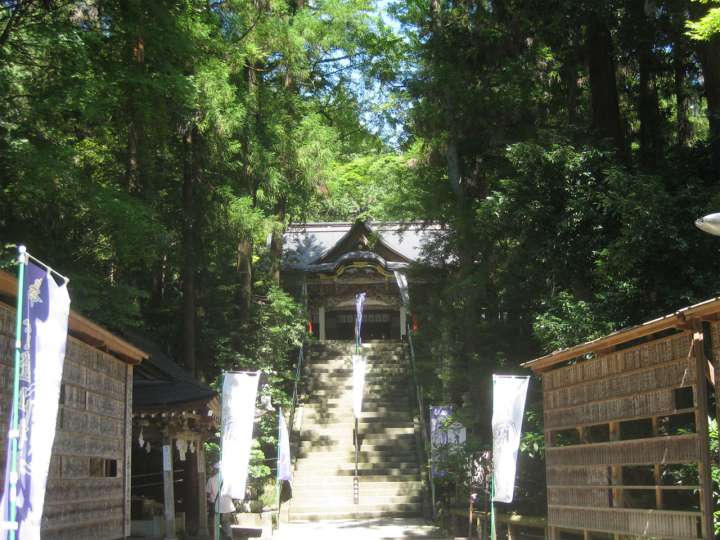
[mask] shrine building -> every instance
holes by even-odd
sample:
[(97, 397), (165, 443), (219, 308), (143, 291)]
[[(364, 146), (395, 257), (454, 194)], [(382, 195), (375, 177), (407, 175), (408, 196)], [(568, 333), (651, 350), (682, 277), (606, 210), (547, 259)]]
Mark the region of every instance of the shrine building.
[(411, 264), (422, 261), (423, 247), (441, 232), (440, 226), (418, 222), (382, 222), (374, 223), (358, 221), (353, 224), (332, 222), (299, 224), (289, 227), (284, 236), (283, 255), (283, 287), (305, 302), (310, 316), (311, 334), (321, 341), (354, 339), (355, 299), (357, 293), (367, 292), (362, 329), (362, 341), (383, 340), (399, 340), (405, 337), (408, 319), (407, 306), (407, 282), (405, 275)]

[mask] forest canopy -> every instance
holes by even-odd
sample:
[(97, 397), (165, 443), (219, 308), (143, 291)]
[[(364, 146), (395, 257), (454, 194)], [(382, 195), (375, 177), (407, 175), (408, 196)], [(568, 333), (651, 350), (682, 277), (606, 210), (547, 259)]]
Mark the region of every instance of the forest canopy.
[(471, 386), (497, 368), (512, 369), (531, 357), (655, 317), (718, 293), (718, 240), (694, 229), (695, 218), (720, 208), (720, 4), (714, 1), (666, 0), (383, 1), (361, 0), (12, 0), (1, 3), (0, 14), (0, 233), (7, 269), (17, 242), (70, 276), (74, 308), (112, 329), (137, 328), (150, 335), (200, 378), (212, 381), (223, 368), (261, 368), (272, 374), (277, 401), (287, 401), (294, 350), (306, 336), (304, 308), (281, 289), (280, 263), (283, 233), (289, 224), (306, 221), (417, 220), (444, 224), (446, 234), (425, 253), (437, 265), (415, 271), (438, 285), (413, 293), (427, 397), (467, 405), (478, 420), (487, 408), (487, 392), (467, 399)]

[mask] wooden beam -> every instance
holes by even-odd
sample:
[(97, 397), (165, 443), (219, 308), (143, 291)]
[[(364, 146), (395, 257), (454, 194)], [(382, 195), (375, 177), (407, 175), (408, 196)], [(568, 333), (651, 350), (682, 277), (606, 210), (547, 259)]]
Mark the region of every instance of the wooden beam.
[(165, 530), (164, 540), (177, 540), (176, 531), (175, 506), (173, 463), (173, 439), (167, 435), (164, 439), (162, 448), (163, 458), (163, 484), (164, 506)]
[[(656, 509), (663, 509), (663, 490), (661, 484), (661, 465), (657, 463), (653, 465), (653, 472), (655, 485), (655, 489)], [(658, 418), (653, 416), (651, 420), (652, 424), (652, 431), (653, 437), (659, 436), (658, 425)]]
[(196, 460), (198, 483), (197, 503), (198, 507), (198, 526), (197, 537), (200, 539), (210, 538), (209, 534), (207, 514), (207, 502), (206, 485), (207, 479), (205, 459), (204, 440), (198, 440), (196, 450)]
[[(614, 486), (623, 486), (622, 466), (620, 465), (614, 465), (610, 467), (611, 471), (611, 483), (613, 487), (612, 492), (612, 507), (622, 508), (624, 506), (623, 501), (623, 490)], [(609, 422), (609, 437), (610, 441), (620, 441), (620, 422)]]
[(704, 352), (704, 335), (701, 322), (698, 321), (695, 326), (695, 332), (693, 336), (692, 351), (696, 367), (696, 379), (694, 389), (696, 412), (695, 411), (696, 431), (701, 442), (700, 455), (700, 460), (698, 464), (698, 471), (701, 488), (700, 497), (700, 508), (702, 515), (701, 521), (703, 538), (710, 540), (714, 537), (711, 467), (709, 444), (707, 379), (705, 373), (705, 368), (707, 361)]
[(674, 328), (684, 329), (694, 320), (701, 320), (713, 317), (720, 313), (720, 298), (713, 299), (682, 309), (676, 312), (642, 324), (617, 331), (598, 339), (557, 351), (522, 364), (522, 366), (531, 369), (536, 372), (544, 371), (559, 363), (593, 353), (663, 331)]
[(124, 451), (123, 477), (125, 498), (124, 505), (124, 523), (123, 525), (125, 537), (129, 537), (131, 528), (131, 474), (132, 438), (132, 409), (133, 365), (126, 365), (125, 390), (125, 411), (124, 440), (125, 438)]

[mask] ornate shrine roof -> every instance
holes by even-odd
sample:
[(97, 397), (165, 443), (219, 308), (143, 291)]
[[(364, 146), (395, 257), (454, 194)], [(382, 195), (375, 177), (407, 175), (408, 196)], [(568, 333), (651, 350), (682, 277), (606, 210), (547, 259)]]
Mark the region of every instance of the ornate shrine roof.
[(359, 261), (377, 264), (389, 271), (403, 269), (409, 264), (423, 259), (423, 248), (437, 237), (443, 229), (437, 224), (418, 222), (368, 222), (358, 221), (354, 223), (327, 222), (300, 224), (289, 227), (284, 236), (283, 253), (283, 267), (287, 270), (298, 270), (307, 272), (334, 273), (344, 266)]

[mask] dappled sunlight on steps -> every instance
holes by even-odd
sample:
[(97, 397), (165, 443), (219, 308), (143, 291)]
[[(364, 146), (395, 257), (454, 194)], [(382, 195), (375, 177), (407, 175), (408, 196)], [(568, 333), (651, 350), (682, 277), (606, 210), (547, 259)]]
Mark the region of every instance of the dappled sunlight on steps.
[(293, 497), (289, 504), (289, 518), (290, 522), (353, 519), (378, 519), (396, 517), (420, 517), (423, 509), (423, 487), (418, 459), (417, 436), (408, 369), (402, 342), (377, 342), (364, 344), (362, 350), (368, 365), (362, 417), (360, 421), (360, 457), (359, 462), (360, 504), (353, 504), (352, 491), (354, 463), (352, 396), (352, 355), (355, 345), (351, 342), (332, 341), (312, 345), (304, 375), (301, 420), (295, 434), (297, 458), (293, 481)]

